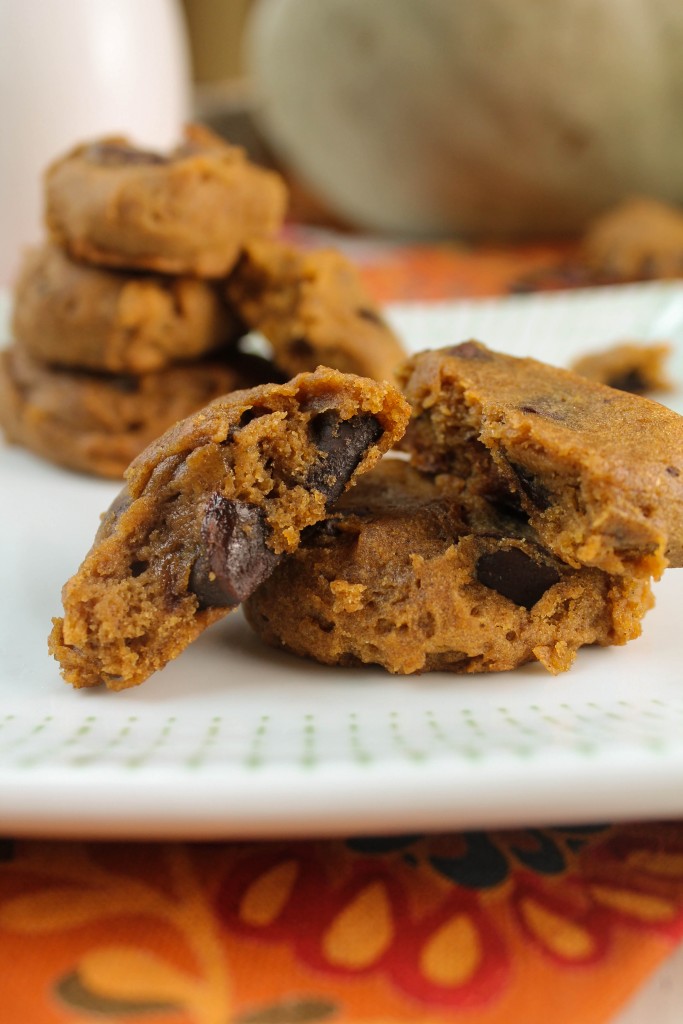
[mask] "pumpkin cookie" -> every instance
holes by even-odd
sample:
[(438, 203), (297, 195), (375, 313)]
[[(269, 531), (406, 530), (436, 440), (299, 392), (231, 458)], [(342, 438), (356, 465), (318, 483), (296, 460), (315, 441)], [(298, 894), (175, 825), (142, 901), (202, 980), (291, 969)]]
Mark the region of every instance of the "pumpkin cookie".
[(572, 364), (571, 369), (582, 376), (617, 389), (637, 394), (646, 394), (652, 392), (671, 391), (673, 386), (665, 370), (665, 363), (671, 353), (671, 346), (664, 342), (621, 342), (607, 348), (583, 356)]
[(229, 612), (270, 573), (283, 553), (296, 550), (302, 529), (320, 520), (356, 474), (366, 472), (404, 431), (409, 411), (399, 392), (387, 385), (321, 368), (282, 385), (268, 385), (222, 397), (171, 429), (137, 458), (127, 472), (127, 485), (105, 515), (89, 555), (63, 590), (64, 619), (56, 619), (48, 647), (61, 664), (64, 677), (77, 688), (104, 683), (115, 690), (138, 684), (177, 655), (209, 625)]
[(286, 203), (286, 186), (277, 174), (250, 164), (241, 148), (231, 146), (198, 125), (187, 128), (185, 142), (167, 156), (139, 149), (123, 137), (110, 137), (77, 146), (47, 169), (45, 180), (47, 226), (54, 240), (74, 258), (102, 265), (208, 277), (222, 277), (230, 271), (247, 239), (274, 234), (282, 224)]
[(581, 259), (593, 270), (613, 280), (632, 280), (683, 276), (683, 210), (650, 198), (636, 197), (625, 201), (596, 219), (584, 236), (581, 248)]
[(330, 665), (378, 664), (395, 673), (447, 670), (466, 673), (506, 670), (537, 659), (553, 674), (568, 669), (583, 644), (623, 644), (641, 634), (641, 618), (653, 604), (648, 580), (610, 575), (594, 568), (572, 569), (543, 548), (527, 523), (503, 510), (479, 503), (474, 511), (445, 498), (435, 482), (398, 459), (385, 460), (339, 501), (328, 519), (307, 531), (299, 549), (281, 563), (245, 603), (246, 617), (264, 641)]
[(117, 272), (74, 262), (56, 246), (48, 244), (27, 253), (15, 287), (13, 323), (13, 335), (30, 354), (51, 364), (114, 373), (144, 373), (159, 370), (172, 363), (196, 359), (235, 340), (243, 330), (214, 285), (195, 278)]
[(201, 408), (209, 401), (230, 391), (279, 378), (279, 374), (273, 365), (256, 357), (234, 356), (228, 361), (203, 361), (140, 375), (108, 375), (49, 366), (33, 358), (19, 344), (0, 353), (0, 423), (8, 441), (21, 445), (48, 460), (72, 469), (101, 476), (120, 479), (132, 459), (174, 422)]
[(542, 545), (568, 564), (593, 566), (610, 573), (659, 577), (667, 565), (683, 566), (683, 418), (656, 402), (595, 383), (567, 370), (557, 369), (532, 359), (520, 359), (490, 351), (479, 342), (470, 341), (454, 347), (420, 354), (408, 362), (400, 372), (405, 392), (413, 407), (413, 418), (402, 443), (418, 468), (439, 475), (455, 494), (511, 495), (528, 517)]
[(263, 241), (248, 244), (240, 261), (228, 282), (227, 293), (231, 304), (249, 327), (262, 333), (272, 346), (274, 362), (289, 374), (313, 369), (319, 364), (379, 379), (393, 380), (393, 372), (406, 356), (401, 343), (385, 321), (379, 309), (366, 292), (356, 268), (345, 256), (333, 250), (301, 251), (285, 243)]

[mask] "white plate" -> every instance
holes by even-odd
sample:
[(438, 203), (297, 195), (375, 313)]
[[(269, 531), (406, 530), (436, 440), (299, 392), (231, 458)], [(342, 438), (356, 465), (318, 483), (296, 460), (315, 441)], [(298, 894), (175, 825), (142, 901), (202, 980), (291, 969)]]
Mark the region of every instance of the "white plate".
[[(334, 670), (261, 648), (238, 613), (216, 625), (178, 659), (139, 688), (116, 694), (102, 690), (74, 691), (65, 685), (45, 650), (50, 617), (60, 611), (59, 587), (78, 565), (117, 486), (58, 470), (21, 450), (0, 447), (0, 566), (0, 827), (4, 833), (133, 837), (222, 837), (300, 835), (514, 826), (683, 815), (683, 690), (680, 612), (683, 596), (683, 573), (671, 571), (656, 588), (657, 608), (646, 617), (643, 637), (624, 648), (582, 650), (570, 672), (554, 680), (537, 665), (505, 674), (463, 678), (444, 674), (397, 678), (378, 670)], [(565, 364), (580, 351), (624, 337), (668, 337), (683, 344), (683, 286), (649, 285), (504, 300), (392, 308), (392, 317), (415, 349), (477, 336), (495, 346)], [(672, 370), (683, 381), (679, 356)]]

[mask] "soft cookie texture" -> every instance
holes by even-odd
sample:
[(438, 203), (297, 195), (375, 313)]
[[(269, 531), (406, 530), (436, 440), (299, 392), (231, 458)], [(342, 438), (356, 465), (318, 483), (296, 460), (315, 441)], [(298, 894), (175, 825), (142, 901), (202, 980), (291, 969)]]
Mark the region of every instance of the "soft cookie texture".
[(142, 150), (123, 137), (108, 137), (78, 146), (48, 167), (45, 177), (46, 224), (54, 240), (74, 258), (100, 265), (220, 278), (232, 269), (246, 240), (274, 234), (282, 225), (287, 199), (285, 184), (277, 174), (250, 164), (241, 148), (233, 146), (197, 125), (188, 127), (184, 143), (168, 155)]
[(170, 426), (227, 392), (281, 379), (272, 363), (254, 356), (235, 354), (223, 360), (204, 360), (139, 375), (110, 374), (53, 366), (34, 358), (18, 343), (0, 353), (0, 425), (8, 441), (21, 445), (47, 460), (71, 469), (104, 477), (120, 479), (130, 462), (151, 442)]
[(667, 565), (683, 566), (683, 417), (653, 401), (595, 383), (569, 371), (557, 369), (532, 359), (520, 359), (494, 352), (471, 340), (451, 348), (422, 353), (406, 363), (400, 374), (406, 395), (413, 408), (413, 417), (402, 443), (416, 467), (436, 475), (456, 495), (508, 497), (526, 514), (542, 545), (571, 566), (596, 566), (607, 573), (659, 577)]
[(196, 278), (122, 272), (95, 267), (73, 261), (57, 247), (48, 243), (27, 253), (15, 286), (12, 329), (14, 338), (33, 356), (55, 365), (113, 373), (145, 373), (159, 370), (173, 363), (190, 361), (227, 346), (241, 334), (241, 325), (222, 298), (216, 285)]
[(365, 289), (357, 269), (342, 253), (329, 249), (302, 251), (282, 242), (264, 240), (248, 244), (226, 287), (230, 303), (250, 328), (260, 331), (272, 346), (272, 359), (288, 374), (311, 370), (320, 364), (378, 379), (394, 380), (394, 371), (406, 356), (402, 345)]
[(210, 624), (229, 612), (266, 578), (284, 554), (296, 550), (302, 529), (320, 520), (356, 474), (366, 472), (402, 435), (410, 410), (392, 386), (321, 368), (282, 385), (268, 385), (227, 395), (171, 429), (137, 458), (127, 473), (127, 485), (105, 515), (92, 548), (77, 573), (63, 588), (64, 617), (55, 620), (48, 648), (61, 664), (64, 678), (78, 688), (102, 683), (116, 690), (140, 683), (178, 654)]
[(569, 668), (579, 647), (585, 644), (622, 644), (639, 635), (641, 618), (652, 604), (649, 580), (607, 574), (597, 568), (570, 568), (542, 546), (530, 525), (508, 510), (479, 501), (473, 509), (445, 497), (436, 482), (398, 459), (385, 459), (337, 503), (327, 520), (306, 530), (301, 545), (258, 587), (245, 604), (246, 617), (262, 639), (272, 644), (332, 665), (378, 664), (395, 673), (447, 670), (469, 673), (509, 669), (536, 659), (554, 674)]

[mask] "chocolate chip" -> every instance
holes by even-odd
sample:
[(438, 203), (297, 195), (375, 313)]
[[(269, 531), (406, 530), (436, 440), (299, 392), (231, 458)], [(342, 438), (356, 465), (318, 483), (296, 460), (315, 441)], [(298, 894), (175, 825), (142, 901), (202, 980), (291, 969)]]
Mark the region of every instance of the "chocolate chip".
[(546, 395), (539, 395), (532, 398), (530, 402), (518, 407), (520, 411), (526, 414), (534, 415), (559, 422), (564, 422), (567, 418), (567, 414), (568, 410), (559, 398), (556, 400)]
[(87, 159), (100, 165), (112, 167), (134, 165), (156, 165), (168, 163), (168, 159), (160, 154), (151, 151), (141, 150), (123, 143), (109, 142), (111, 143), (97, 143), (89, 146), (86, 152)]
[(307, 478), (307, 486), (321, 492), (329, 505), (343, 493), (347, 482), (370, 446), (380, 438), (383, 431), (378, 419), (370, 414), (359, 414), (342, 421), (335, 410), (327, 410), (311, 419), (309, 426), (309, 435), (313, 444), (325, 456), (311, 466)]
[(489, 361), (493, 358), (491, 353), (480, 343), (476, 341), (470, 340), (444, 350), (447, 354), (459, 357), (464, 359), (481, 360)]
[(621, 374), (616, 375), (607, 380), (608, 386), (623, 391), (629, 392), (635, 394), (645, 394), (649, 389), (647, 382), (638, 369), (634, 368)]
[(273, 411), (262, 406), (252, 406), (252, 407), (244, 411), (240, 417), (239, 422), (239, 428), (244, 427), (256, 419), (269, 414)]
[(547, 488), (527, 469), (521, 465), (510, 462), (508, 464), (514, 473), (521, 491), (532, 504), (540, 511), (545, 511), (551, 506), (551, 495)]
[(666, 466), (666, 473), (674, 477), (680, 477), (680, 471), (677, 467), (673, 466)]
[(518, 548), (512, 547), (495, 551), (481, 556), (476, 563), (476, 578), (483, 585), (497, 592), (520, 606), (531, 609), (547, 590), (560, 580), (560, 574), (551, 566), (537, 561)]
[(201, 528), (201, 549), (191, 571), (189, 587), (198, 599), (200, 608), (217, 607), (233, 607), (248, 597), (271, 573), (281, 558), (266, 545), (269, 529), (262, 509), (246, 502), (228, 499), (216, 492), (210, 499)]

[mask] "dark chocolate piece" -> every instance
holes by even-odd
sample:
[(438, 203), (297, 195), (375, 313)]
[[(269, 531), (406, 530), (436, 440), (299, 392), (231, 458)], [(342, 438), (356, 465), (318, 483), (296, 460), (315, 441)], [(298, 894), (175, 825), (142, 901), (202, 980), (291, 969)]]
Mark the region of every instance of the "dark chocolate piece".
[(550, 493), (543, 483), (526, 468), (516, 463), (508, 462), (509, 467), (513, 472), (516, 478), (519, 488), (529, 501), (540, 511), (545, 511), (551, 506), (551, 498)]
[(306, 482), (307, 486), (321, 492), (329, 505), (343, 493), (345, 486), (369, 447), (382, 436), (382, 428), (376, 417), (370, 414), (356, 415), (346, 420), (340, 420), (337, 411), (328, 410), (312, 418), (308, 427), (311, 440), (324, 456), (310, 468)]
[(215, 493), (209, 501), (201, 529), (201, 550), (192, 568), (189, 588), (197, 596), (200, 608), (217, 607), (234, 607), (250, 595), (257, 586), (270, 575), (281, 558), (266, 545), (269, 531), (263, 511), (256, 506)]
[(478, 559), (476, 567), (476, 577), (479, 582), (519, 605), (531, 609), (547, 590), (560, 580), (560, 574), (551, 566), (536, 561), (519, 548), (512, 547), (483, 555)]

